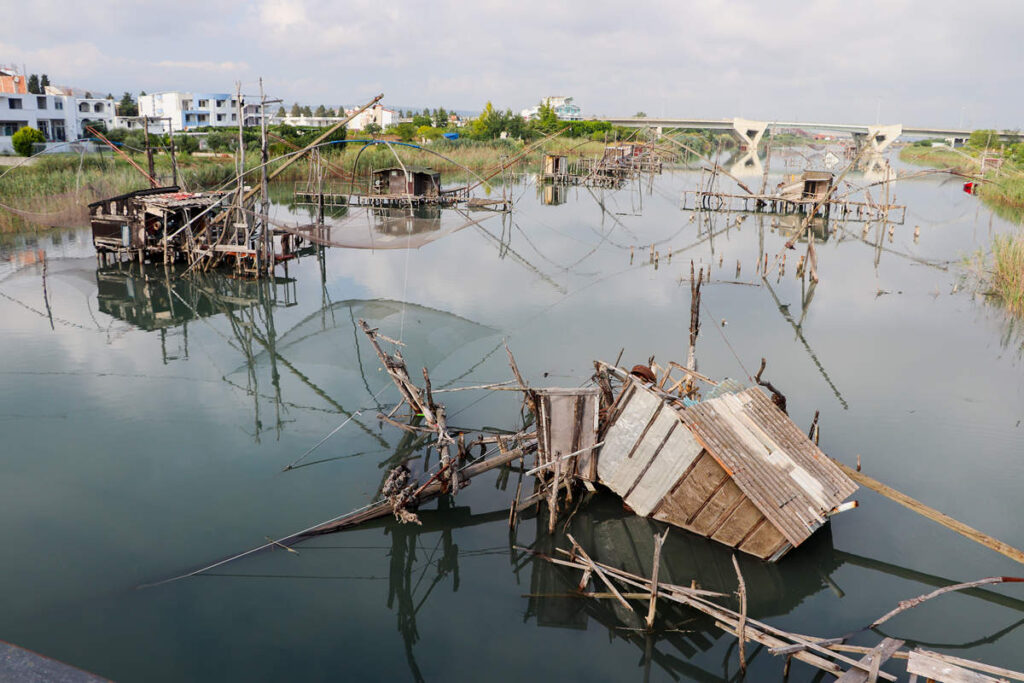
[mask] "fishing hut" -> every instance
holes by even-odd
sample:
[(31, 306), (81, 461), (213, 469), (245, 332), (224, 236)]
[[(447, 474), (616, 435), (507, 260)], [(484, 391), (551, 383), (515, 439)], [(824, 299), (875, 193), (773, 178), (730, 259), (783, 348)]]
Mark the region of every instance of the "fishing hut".
[(404, 201), (410, 198), (414, 200), (435, 200), (441, 196), (441, 174), (428, 167), (408, 166), (404, 167), (397, 166), (388, 168), (377, 169), (372, 172), (372, 190), (371, 195), (382, 198), (399, 197)]
[(852, 200), (845, 195), (835, 196), (834, 174), (829, 171), (807, 170), (779, 183), (773, 192), (756, 193), (743, 186), (747, 193), (723, 192), (714, 189), (718, 172), (716, 168), (708, 181), (702, 176), (697, 190), (685, 190), (682, 194), (681, 209), (686, 210), (701, 210), (748, 213), (762, 213), (782, 215), (795, 214), (828, 217), (835, 211), (841, 219), (853, 221), (884, 221), (889, 223), (904, 224), (906, 209), (905, 205)]
[[(159, 261), (166, 264), (185, 262), (192, 264), (200, 260), (213, 264), (227, 261), (237, 272), (254, 273), (263, 248), (261, 230), (254, 224), (252, 207), (239, 209), (230, 202), (239, 195), (235, 192), (183, 192), (176, 185), (135, 191), (88, 204), (94, 247), (100, 261), (115, 262), (137, 259), (139, 263)], [(275, 263), (293, 258), (297, 239), (286, 232), (271, 235), (272, 258)]]
[(571, 178), (569, 161), (567, 156), (563, 155), (549, 153), (544, 155), (542, 163), (542, 180), (546, 182), (564, 183), (569, 182)]
[(706, 400), (678, 399), (646, 379), (631, 374), (626, 380), (610, 415), (598, 461), (598, 478), (639, 515), (676, 525), (762, 559), (774, 561), (801, 544), (829, 518), (858, 487), (757, 387), (742, 389), (723, 381)]
[(782, 186), (778, 193), (782, 198), (792, 202), (816, 202), (824, 200), (829, 196), (833, 184), (834, 174), (828, 171), (805, 171), (790, 183)]
[(731, 380), (721, 381), (704, 400), (695, 400), (684, 379), (668, 383), (671, 367), (661, 380), (650, 370), (631, 373), (600, 363), (601, 368), (622, 380), (621, 390), (611, 400), (610, 384), (604, 383), (605, 410), (590, 407), (596, 395), (589, 390), (551, 389), (533, 393), (538, 419), (537, 469), (549, 473), (549, 487), (555, 490), (566, 477), (598, 482), (620, 496), (634, 513), (680, 527), (773, 563), (806, 540), (834, 514), (848, 508), (842, 503), (858, 488), (759, 387), (744, 388)]

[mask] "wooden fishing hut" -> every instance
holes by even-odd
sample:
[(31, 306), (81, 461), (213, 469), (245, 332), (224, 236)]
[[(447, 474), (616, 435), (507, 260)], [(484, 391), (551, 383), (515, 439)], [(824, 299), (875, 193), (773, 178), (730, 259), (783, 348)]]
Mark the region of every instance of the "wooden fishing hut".
[(655, 377), (634, 375), (600, 363), (624, 382), (614, 399), (608, 384), (604, 389), (603, 419), (598, 421), (598, 389), (561, 389), (533, 390), (532, 399), (538, 419), (537, 471), (543, 471), (552, 492), (568, 477), (598, 482), (617, 494), (637, 515), (672, 524), (773, 563), (803, 542), (833, 514), (849, 507), (842, 504), (858, 487), (757, 387), (745, 388), (732, 381), (721, 381), (704, 401), (673, 392), (684, 383), (679, 380), (669, 392)]
[[(182, 192), (176, 185), (141, 190), (93, 202), (89, 207), (94, 247), (100, 260), (115, 261), (138, 259), (139, 263), (158, 260), (166, 264), (203, 260), (211, 264), (227, 262), (239, 273), (257, 274), (256, 264), (263, 249), (261, 230), (250, 217), (254, 213), (250, 204), (241, 210), (231, 204), (231, 199), (237, 197), (237, 192)], [(302, 239), (267, 227), (271, 230), (270, 243), (272, 261), (276, 263), (294, 258)]]
[(441, 174), (428, 167), (400, 166), (378, 169), (372, 172), (373, 181), (372, 194), (379, 195), (388, 195), (411, 196), (415, 198), (438, 198), (441, 193)]
[(598, 460), (598, 478), (639, 515), (673, 524), (763, 559), (774, 562), (800, 544), (829, 519), (858, 487), (757, 387), (735, 391), (725, 386), (706, 400), (676, 399), (653, 384), (630, 374), (609, 413), (608, 422)]
[(168, 186), (136, 191), (97, 201), (88, 205), (94, 246), (98, 253), (144, 257), (145, 253), (158, 245), (165, 233), (172, 233), (195, 217), (194, 228), (203, 230), (217, 214), (216, 206), (228, 195), (222, 192), (192, 193), (181, 192), (177, 186)]
[(568, 156), (548, 153), (544, 155), (542, 163), (542, 180), (549, 182), (568, 182), (571, 176)]
[(834, 177), (833, 173), (828, 171), (804, 171), (797, 179), (781, 188), (778, 194), (787, 200), (797, 202), (817, 202), (823, 200), (829, 196)]

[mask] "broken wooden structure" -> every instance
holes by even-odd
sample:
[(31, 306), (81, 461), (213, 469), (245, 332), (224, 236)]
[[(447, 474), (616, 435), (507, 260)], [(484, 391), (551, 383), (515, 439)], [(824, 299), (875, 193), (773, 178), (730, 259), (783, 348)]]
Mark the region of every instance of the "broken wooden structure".
[(876, 628), (894, 616), (942, 594), (991, 584), (1024, 582), (1016, 577), (991, 577), (945, 587), (900, 603), (897, 607), (858, 631), (832, 638), (821, 638), (790, 632), (748, 616), (748, 589), (738, 562), (732, 557), (737, 583), (738, 610), (722, 603), (731, 597), (724, 593), (700, 589), (692, 579), (688, 584), (662, 580), (659, 571), (664, 534), (654, 537), (651, 578), (596, 559), (569, 533), (570, 549), (556, 547), (550, 555), (523, 548), (516, 548), (536, 555), (542, 561), (581, 573), (576, 590), (546, 597), (586, 598), (616, 602), (622, 607), (621, 613), (640, 617), (646, 612), (645, 624), (647, 633), (653, 632), (659, 602), (687, 606), (710, 618), (721, 631), (735, 637), (739, 643), (738, 654), (740, 670), (746, 670), (745, 644), (749, 642), (764, 646), (772, 655), (785, 657), (783, 680), (788, 677), (791, 659), (796, 659), (835, 677), (843, 683), (874, 683), (879, 680), (896, 681), (898, 677), (880, 668), (891, 659), (904, 659), (911, 682), (919, 678), (942, 683), (975, 683), (1016, 680), (1024, 682), (1024, 674), (1004, 668), (916, 648), (905, 650), (903, 640), (887, 637), (873, 647), (847, 645), (846, 641), (856, 634)]
[(671, 368), (659, 382), (603, 364), (599, 367), (623, 380), (621, 390), (608, 410), (598, 462), (598, 480), (620, 496), (634, 512), (683, 528), (772, 562), (803, 542), (828, 519), (857, 488), (759, 387), (744, 389), (722, 383), (704, 401), (677, 394), (684, 386), (682, 378), (666, 390)]
[[(227, 192), (183, 192), (176, 185), (137, 191), (89, 203), (93, 243), (100, 261), (110, 262), (137, 259), (139, 263), (158, 262), (169, 264), (185, 262), (192, 264), (203, 258), (229, 263), (236, 272), (250, 273), (255, 271), (263, 245), (263, 238), (254, 221), (244, 219), (244, 213), (231, 210), (230, 202), (236, 194)], [(275, 263), (294, 258), (294, 250), (299, 246), (294, 236), (272, 230), (273, 259)], [(229, 214), (243, 220), (229, 221)]]

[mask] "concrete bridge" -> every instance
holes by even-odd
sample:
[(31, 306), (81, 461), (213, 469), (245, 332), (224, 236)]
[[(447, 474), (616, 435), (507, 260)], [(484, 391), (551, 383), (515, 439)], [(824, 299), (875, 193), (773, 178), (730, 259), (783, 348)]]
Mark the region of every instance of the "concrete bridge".
[[(972, 131), (963, 129), (948, 129), (905, 126), (901, 124), (876, 125), (771, 121), (759, 121), (740, 118), (726, 119), (694, 119), (642, 117), (604, 119), (617, 126), (655, 128), (660, 134), (664, 128), (721, 130), (730, 134), (736, 139), (742, 149), (755, 149), (767, 130), (798, 128), (804, 130), (846, 133), (851, 135), (858, 147), (868, 143), (874, 152), (881, 153), (902, 135), (944, 138), (953, 145), (962, 143), (968, 139)], [(1020, 139), (1021, 133), (1002, 130), (1001, 136), (1007, 139)]]

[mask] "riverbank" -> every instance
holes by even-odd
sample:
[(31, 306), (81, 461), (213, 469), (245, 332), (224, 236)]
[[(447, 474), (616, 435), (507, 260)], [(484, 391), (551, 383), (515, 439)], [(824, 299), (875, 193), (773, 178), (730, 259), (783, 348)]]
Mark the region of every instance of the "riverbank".
[[(86, 158), (71, 154), (40, 156), (16, 167), (5, 168), (0, 180), (0, 232), (16, 232), (31, 227), (69, 227), (87, 222), (87, 204), (102, 198), (145, 188), (148, 184), (144, 176), (121, 158), (107, 152)], [(322, 156), (333, 168), (365, 176), (372, 169), (402, 164), (428, 166), (442, 173), (446, 185), (490, 176), (527, 147), (523, 142), (511, 140), (481, 142), (461, 140), (456, 142), (439, 141), (426, 146), (395, 142), (370, 146), (360, 143), (325, 147)], [(230, 156), (209, 156), (182, 154), (178, 156), (179, 184), (190, 190), (210, 190), (229, 182), (235, 176), (235, 160)], [(574, 158), (599, 155), (605, 146), (602, 142), (561, 137), (549, 140), (526, 154), (514, 168), (537, 170), (544, 152), (564, 154)], [(277, 179), (286, 182), (304, 181), (310, 177), (310, 163), (305, 159), (293, 165)], [(167, 154), (158, 154), (155, 158), (156, 179), (162, 184), (172, 184), (171, 160)], [(250, 184), (258, 179), (259, 155), (249, 154), (246, 159), (246, 171)], [(132, 159), (143, 168), (146, 164), (145, 155), (135, 154)]]
[[(1024, 171), (1009, 159), (1004, 159), (1001, 166), (997, 169), (985, 171), (983, 178), (976, 186), (976, 194), (987, 204), (1005, 218), (1021, 224), (1024, 219)], [(933, 147), (917, 145), (905, 146), (900, 152), (899, 157), (903, 162), (926, 167), (948, 169), (961, 173), (977, 176), (981, 173), (980, 151), (968, 147), (957, 149), (946, 147)]]

